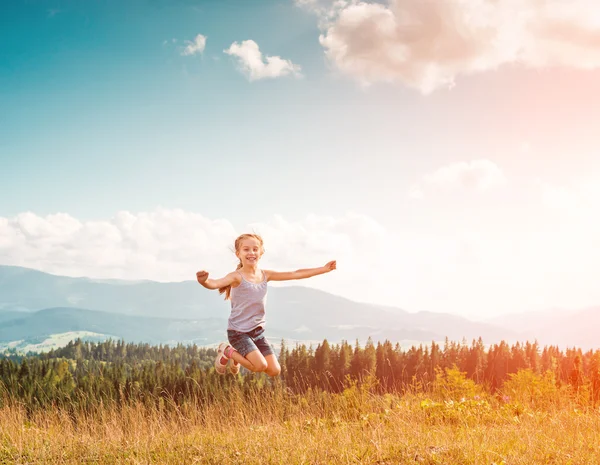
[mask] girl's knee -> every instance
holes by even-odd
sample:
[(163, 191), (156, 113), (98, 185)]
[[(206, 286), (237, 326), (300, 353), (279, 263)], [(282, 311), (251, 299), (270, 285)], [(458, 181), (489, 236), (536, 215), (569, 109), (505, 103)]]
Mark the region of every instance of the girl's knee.
[(279, 375), (281, 371), (281, 369), (278, 365), (277, 367), (268, 367), (265, 371), (266, 374), (271, 377), (275, 377)]
[(256, 350), (246, 355), (246, 359), (252, 366), (251, 370), (254, 372), (261, 372), (265, 371), (268, 367), (268, 363), (262, 355), (258, 350)]
[(270, 363), (266, 370), (265, 371), (266, 374), (272, 377), (278, 376), (280, 372), (281, 374), (281, 367), (277, 361), (274, 362), (276, 363)]
[(266, 361), (262, 360), (260, 360), (255, 362), (254, 361), (253, 365), (255, 369), (252, 371), (259, 372), (263, 372), (267, 370), (268, 368)]

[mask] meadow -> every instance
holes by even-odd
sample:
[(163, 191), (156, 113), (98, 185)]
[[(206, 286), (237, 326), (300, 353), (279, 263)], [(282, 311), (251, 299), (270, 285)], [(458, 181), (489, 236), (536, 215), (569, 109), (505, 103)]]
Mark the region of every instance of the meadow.
[(454, 371), (455, 380), (431, 393), (375, 394), (367, 384), (349, 386), (340, 393), (310, 390), (299, 396), (280, 386), (248, 392), (235, 388), (223, 392), (220, 398), (209, 403), (189, 402), (179, 406), (165, 399), (152, 406), (139, 402), (126, 405), (100, 405), (93, 413), (73, 412), (63, 408), (53, 408), (28, 412), (24, 406), (5, 397), (0, 410), (0, 463), (30, 464), (37, 463), (68, 464), (193, 464), (403, 464), (600, 464), (600, 410), (580, 404), (567, 393), (547, 395), (541, 392), (531, 393), (528, 385), (517, 385), (512, 397), (487, 395), (474, 384), (464, 385), (465, 380)]
[[(85, 378), (81, 376), (83, 362), (56, 358), (56, 352), (43, 359), (30, 357), (14, 362), (0, 362), (0, 463), (21, 464), (287, 464), (485, 464), (489, 465), (536, 464), (600, 464), (600, 411), (597, 400), (595, 378), (588, 375), (595, 364), (586, 363), (584, 372), (571, 371), (566, 383), (550, 370), (523, 368), (508, 374), (500, 387), (492, 389), (489, 383), (478, 383), (455, 364), (450, 367), (435, 367), (433, 376), (414, 377), (400, 389), (384, 389), (376, 370), (357, 377), (347, 374), (341, 386), (319, 386), (319, 377), (291, 380), (289, 375), (272, 380), (263, 375), (245, 374), (218, 377), (210, 365), (183, 372), (191, 390), (165, 368), (165, 362), (156, 362), (153, 373), (159, 373), (158, 389), (150, 390), (138, 381), (130, 382), (130, 371), (121, 382), (100, 383), (124, 374), (109, 367), (116, 362), (97, 361), (103, 369), (102, 376), (87, 369)], [(147, 355), (155, 358), (165, 350), (145, 347)], [(37, 390), (20, 389), (30, 384), (46, 384)], [(180, 359), (184, 348), (168, 354)], [(135, 350), (130, 350), (128, 362), (133, 363)], [(88, 388), (95, 385), (103, 386), (97, 392)], [(575, 367), (581, 369), (581, 361), (575, 361)]]

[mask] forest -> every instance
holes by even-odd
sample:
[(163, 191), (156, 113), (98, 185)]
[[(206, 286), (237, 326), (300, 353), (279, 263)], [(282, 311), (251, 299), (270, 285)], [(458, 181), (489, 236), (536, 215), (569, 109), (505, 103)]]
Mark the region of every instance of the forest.
[(212, 366), (217, 351), (192, 345), (156, 346), (111, 340), (97, 343), (74, 340), (64, 347), (46, 353), (22, 355), (8, 351), (0, 360), (0, 399), (17, 399), (30, 409), (43, 408), (51, 405), (66, 406), (71, 410), (91, 410), (101, 403), (121, 404), (134, 401), (151, 404), (167, 398), (174, 406), (191, 400), (202, 403), (220, 398), (220, 392), (234, 386), (249, 391), (279, 388), (300, 395), (310, 390), (340, 393), (350, 386), (368, 383), (371, 391), (378, 394), (433, 391), (436, 381), (450, 370), (454, 370), (489, 394), (499, 393), (507, 381), (524, 372), (537, 379), (549, 380), (556, 389), (565, 389), (594, 406), (600, 398), (600, 351), (582, 351), (576, 348), (560, 349), (554, 346), (541, 347), (535, 342), (508, 344), (504, 342), (486, 347), (482, 340), (456, 342), (447, 340), (441, 345), (434, 342), (405, 350), (389, 341), (374, 343), (370, 338), (364, 346), (345, 342), (330, 344), (326, 339), (315, 347), (303, 345), (288, 347), (282, 340), (279, 358), (282, 369), (281, 376), (273, 380), (260, 373), (251, 373), (243, 369), (238, 376), (217, 374)]

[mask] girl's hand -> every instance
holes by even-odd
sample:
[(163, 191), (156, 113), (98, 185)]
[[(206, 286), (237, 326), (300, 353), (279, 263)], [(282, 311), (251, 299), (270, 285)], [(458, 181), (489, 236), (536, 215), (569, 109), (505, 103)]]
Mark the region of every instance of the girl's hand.
[(334, 260), (329, 262), (324, 266), (326, 272), (328, 272), (332, 271), (336, 269), (336, 261)]
[(209, 274), (208, 272), (203, 270), (204, 271), (198, 271), (196, 274), (197, 279), (200, 284), (203, 284), (208, 278)]

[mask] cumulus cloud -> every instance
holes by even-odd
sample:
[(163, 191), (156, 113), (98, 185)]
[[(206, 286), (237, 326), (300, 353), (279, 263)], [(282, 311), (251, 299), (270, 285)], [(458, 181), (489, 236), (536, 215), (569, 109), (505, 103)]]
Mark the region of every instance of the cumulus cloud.
[(227, 220), (210, 220), (200, 215), (179, 210), (168, 210), (160, 209), (155, 212), (134, 214), (127, 212), (120, 212), (110, 219), (83, 222), (67, 214), (56, 214), (43, 217), (27, 212), (12, 218), (0, 218), (0, 263), (35, 268), (43, 271), (71, 276), (87, 276), (100, 278), (180, 280), (193, 278), (193, 270), (207, 262), (213, 264), (222, 262), (221, 268), (232, 262), (228, 246), (235, 234), (233, 226)]
[(348, 0), (295, 0), (296, 5), (317, 15), (323, 26), (327, 26), (327, 20), (333, 20), (338, 13), (343, 9), (347, 7), (350, 3)]
[(207, 37), (201, 34), (198, 34), (193, 41), (186, 41), (186, 46), (181, 53), (182, 55), (187, 56), (198, 54), (202, 54), (204, 52), (206, 45)]
[(240, 43), (235, 42), (227, 49), (223, 52), (236, 58), (241, 71), (247, 76), (250, 81), (258, 80), (268, 78), (276, 78), (291, 75), (297, 77), (301, 76), (301, 67), (300, 66), (278, 56), (263, 56), (257, 43), (252, 40), (246, 40)]
[(23, 213), (11, 218), (0, 218), (0, 264), (28, 267), (60, 275), (139, 280), (144, 279), (167, 281), (194, 280), (196, 270), (205, 269), (213, 276), (221, 276), (235, 268), (237, 261), (232, 249), (235, 237), (244, 232), (256, 232), (264, 237), (266, 251), (260, 266), (266, 269), (285, 270), (323, 266), (330, 260), (336, 259), (341, 272), (300, 282), (274, 283), (275, 286), (292, 284), (314, 287), (361, 301), (377, 301), (382, 285), (380, 275), (381, 267), (392, 268), (398, 260), (392, 251), (399, 250), (395, 241), (384, 227), (372, 218), (351, 212), (337, 217), (310, 215), (295, 221), (277, 215), (267, 221), (253, 223), (239, 231), (225, 219), (214, 220), (195, 213), (178, 210), (160, 209), (152, 212), (132, 213), (124, 211), (109, 219), (82, 221), (67, 214), (59, 214), (42, 217), (31, 213)]
[(71, 276), (87, 276), (99, 278), (148, 279), (163, 281), (193, 279), (198, 267), (218, 274), (228, 272), (238, 262), (232, 250), (235, 237), (243, 232), (253, 231), (264, 236), (267, 252), (264, 258), (264, 266), (279, 269), (291, 269), (320, 266), (333, 259), (350, 261), (350, 256), (367, 258), (377, 247), (385, 233), (384, 228), (370, 218), (350, 213), (339, 218), (310, 216), (299, 222), (290, 222), (277, 215), (271, 221), (251, 224), (243, 231), (236, 231), (229, 221), (222, 219), (213, 220), (198, 214), (181, 210), (158, 209), (152, 212), (132, 213), (123, 211), (108, 220), (82, 221), (63, 213), (42, 217), (29, 212), (22, 213), (12, 218), (0, 218), (0, 263), (35, 268), (43, 271)]
[(196, 270), (205, 269), (213, 276), (221, 276), (235, 268), (237, 260), (232, 250), (234, 239), (242, 232), (254, 231), (264, 236), (266, 251), (260, 266), (266, 269), (285, 270), (321, 266), (331, 259), (338, 259), (338, 270), (325, 276), (273, 285), (299, 285), (313, 287), (356, 300), (392, 305), (414, 311), (425, 310), (483, 313), (534, 309), (557, 305), (569, 306), (597, 303), (600, 293), (596, 280), (600, 267), (600, 224), (594, 215), (586, 214), (546, 231), (524, 231), (516, 227), (501, 231), (476, 229), (457, 231), (455, 226), (447, 230), (413, 231), (408, 224), (393, 232), (369, 216), (353, 213), (333, 217), (314, 215), (295, 220), (278, 216), (237, 229), (227, 219), (211, 219), (199, 214), (182, 210), (159, 209), (151, 212), (119, 212), (111, 218), (83, 221), (66, 214), (41, 216), (25, 212), (10, 218), (0, 217), (0, 264), (30, 267), (59, 275), (161, 281), (194, 280)]
[(439, 88), (453, 86), (457, 76), (493, 70), (505, 64), (518, 64), (529, 67), (563, 66), (584, 69), (598, 68), (600, 64), (600, 17), (592, 0), (573, 0), (566, 2), (551, 0), (473, 0), (451, 1), (391, 0), (385, 2), (306, 0), (296, 0), (297, 4), (316, 13), (319, 18), (322, 31), (319, 39), (331, 63), (339, 70), (366, 85), (380, 81), (401, 83), (427, 93)]
[(479, 159), (466, 162), (464, 161), (444, 166), (433, 172), (424, 176), (420, 181), (411, 187), (409, 195), (414, 198), (423, 198), (427, 192), (445, 192), (458, 189), (467, 189), (483, 191), (495, 188), (506, 184), (506, 178), (502, 170), (494, 162), (484, 159)]
[(309, 215), (300, 221), (291, 222), (278, 215), (268, 222), (251, 224), (250, 228), (261, 234), (265, 238), (266, 249), (265, 260), (275, 268), (312, 267), (316, 261), (335, 259), (344, 264), (345, 269), (353, 273), (366, 265), (372, 264), (374, 260), (378, 260), (387, 238), (388, 233), (384, 227), (370, 217), (348, 212), (345, 216), (335, 217)]

